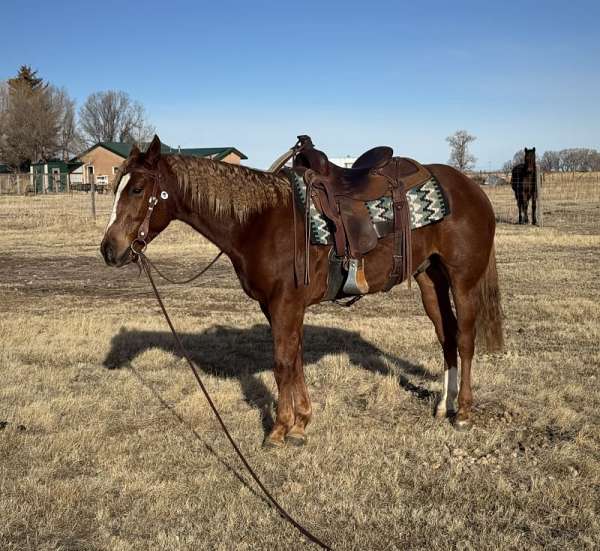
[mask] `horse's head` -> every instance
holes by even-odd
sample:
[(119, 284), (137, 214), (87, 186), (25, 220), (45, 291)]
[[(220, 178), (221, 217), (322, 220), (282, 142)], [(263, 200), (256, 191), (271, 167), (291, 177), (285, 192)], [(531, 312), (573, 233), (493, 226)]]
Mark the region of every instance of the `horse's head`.
[(148, 221), (149, 225), (141, 239), (147, 244), (163, 230), (164, 230), (173, 218), (175, 204), (173, 194), (169, 188), (167, 166), (161, 159), (161, 144), (157, 135), (144, 154), (135, 145), (119, 172), (119, 176), (115, 184), (115, 197), (112, 212), (100, 248), (107, 265), (120, 267), (134, 260), (135, 256), (131, 249), (132, 244), (138, 237), (138, 233), (149, 211), (149, 207), (157, 200)]
[(530, 149), (526, 148), (525, 149), (525, 156), (524, 161), (525, 165), (528, 170), (533, 170), (535, 167), (536, 162), (535, 147)]

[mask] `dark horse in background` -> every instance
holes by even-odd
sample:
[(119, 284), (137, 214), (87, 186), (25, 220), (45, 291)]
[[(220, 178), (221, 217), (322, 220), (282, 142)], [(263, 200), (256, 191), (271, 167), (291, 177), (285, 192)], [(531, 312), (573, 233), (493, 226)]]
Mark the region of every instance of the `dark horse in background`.
[(512, 170), (511, 185), (514, 192), (518, 206), (519, 214), (519, 224), (529, 224), (528, 207), (530, 199), (532, 206), (532, 224), (537, 225), (537, 218), (536, 214), (537, 202), (537, 176), (535, 147), (531, 149), (525, 148), (525, 155), (524, 162), (516, 165)]
[[(136, 259), (130, 247), (147, 215), (150, 197), (157, 198), (145, 241), (149, 242), (167, 227), (172, 220), (179, 220), (191, 226), (228, 255), (246, 294), (258, 302), (271, 327), (274, 349), (274, 375), (279, 390), (275, 424), (265, 441), (268, 446), (305, 442), (305, 429), (313, 413), (303, 371), (303, 325), (306, 308), (322, 301), (327, 289), (330, 245), (310, 245), (310, 282), (305, 286), (295, 278), (294, 262), (303, 263), (302, 245), (293, 239), (304, 239), (304, 218), (293, 200), (290, 182), (285, 176), (205, 159), (180, 155), (162, 155), (160, 140), (156, 136), (145, 154), (134, 147), (120, 171), (113, 210), (101, 244), (101, 251), (107, 265), (121, 267)], [(481, 189), (464, 175), (449, 166), (436, 164), (427, 166), (446, 192), (452, 213), (437, 223), (413, 230), (412, 235), (413, 266), (428, 265), (415, 276), (420, 289), (425, 310), (432, 322), (443, 351), (444, 365), (444, 387), (436, 412), (439, 417), (451, 416), (457, 429), (467, 428), (471, 423), (471, 366), (474, 353), (476, 325), (489, 349), (498, 349), (502, 344), (502, 327), (494, 245), (495, 219), (491, 204)], [(379, 292), (385, 287), (393, 267), (393, 239), (392, 235), (382, 238), (364, 264), (371, 292)], [(458, 356), (461, 368), (460, 387), (458, 375)]]

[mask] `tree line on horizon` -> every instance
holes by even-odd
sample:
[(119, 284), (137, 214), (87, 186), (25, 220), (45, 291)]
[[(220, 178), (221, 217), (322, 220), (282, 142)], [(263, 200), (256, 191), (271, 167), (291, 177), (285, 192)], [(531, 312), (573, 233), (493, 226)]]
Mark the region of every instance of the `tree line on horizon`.
[(142, 104), (134, 100), (126, 92), (114, 90), (99, 91), (90, 94), (77, 111), (75, 102), (64, 87), (60, 88), (44, 81), (30, 66), (22, 65), (16, 76), (0, 83), (0, 162), (15, 170), (26, 169), (31, 163), (52, 158), (59, 158), (66, 161), (84, 149), (98, 142), (120, 142), (138, 144), (150, 141), (155, 131)]
[[(89, 95), (79, 109), (64, 87), (60, 88), (44, 81), (30, 66), (22, 65), (16, 76), (0, 83), (0, 163), (8, 165), (14, 170), (27, 169), (31, 163), (56, 157), (67, 160), (91, 145), (100, 142), (120, 142), (140, 145), (150, 140), (155, 132), (154, 127), (150, 124), (144, 106), (138, 101), (132, 99), (126, 92), (115, 90), (98, 91)], [(553, 172), (600, 171), (600, 151), (589, 148), (570, 148), (557, 151), (546, 151), (537, 159), (542, 171)], [(473, 168), (476, 159), (470, 152), (470, 144), (477, 139), (465, 130), (459, 130), (446, 138), (450, 148), (449, 164), (464, 172)], [(523, 162), (524, 152), (522, 148), (502, 166), (502, 171), (508, 174), (516, 164)]]
[[(590, 148), (568, 148), (560, 150), (547, 150), (540, 156), (537, 159), (540, 169), (545, 172), (581, 172), (600, 171), (600, 151)], [(524, 150), (522, 149), (515, 153), (512, 160), (507, 161), (503, 166), (503, 172), (510, 173), (513, 167), (524, 162)]]
[[(568, 148), (556, 151), (552, 150), (545, 151), (537, 160), (541, 170), (545, 172), (581, 172), (600, 171), (600, 151), (590, 148)], [(459, 170), (465, 172), (473, 169), (476, 159), (470, 152), (470, 144), (478, 138), (465, 130), (459, 130), (446, 138), (450, 148), (450, 156), (448, 163)], [(524, 162), (524, 149), (519, 149), (514, 155), (512, 159), (505, 162), (500, 170), (509, 176), (513, 167)]]

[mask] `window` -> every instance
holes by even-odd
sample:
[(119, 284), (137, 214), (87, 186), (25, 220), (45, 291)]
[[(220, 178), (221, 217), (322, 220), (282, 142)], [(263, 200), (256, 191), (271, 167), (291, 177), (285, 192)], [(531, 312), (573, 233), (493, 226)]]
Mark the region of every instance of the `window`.
[(115, 175), (118, 171), (120, 167), (121, 166), (113, 166), (112, 169), (112, 174)]

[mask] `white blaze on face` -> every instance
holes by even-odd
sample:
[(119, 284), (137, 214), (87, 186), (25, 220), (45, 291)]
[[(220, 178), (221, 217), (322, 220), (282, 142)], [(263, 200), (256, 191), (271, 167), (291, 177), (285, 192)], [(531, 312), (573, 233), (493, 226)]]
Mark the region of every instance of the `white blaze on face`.
[(116, 220), (117, 214), (117, 209), (118, 205), (121, 195), (127, 184), (130, 178), (130, 174), (125, 174), (120, 180), (118, 188), (116, 192), (113, 207), (110, 218), (106, 227), (105, 234), (107, 233), (109, 229)]

